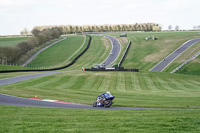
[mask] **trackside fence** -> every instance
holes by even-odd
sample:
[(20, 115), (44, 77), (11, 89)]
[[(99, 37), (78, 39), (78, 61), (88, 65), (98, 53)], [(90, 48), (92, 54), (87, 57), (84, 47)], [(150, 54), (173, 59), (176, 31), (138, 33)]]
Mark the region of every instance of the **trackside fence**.
[(120, 67), (124, 60), (126, 55), (127, 55), (129, 49), (131, 44), (131, 41), (129, 41), (129, 43), (126, 49), (126, 51), (125, 51), (123, 56), (120, 61), (118, 65), (118, 67)]
[(185, 62), (180, 65), (175, 69), (171, 72), (169, 73), (174, 73), (184, 66), (186, 64), (197, 57), (198, 56), (200, 55), (200, 51), (198, 52), (193, 56), (189, 59), (185, 61)]

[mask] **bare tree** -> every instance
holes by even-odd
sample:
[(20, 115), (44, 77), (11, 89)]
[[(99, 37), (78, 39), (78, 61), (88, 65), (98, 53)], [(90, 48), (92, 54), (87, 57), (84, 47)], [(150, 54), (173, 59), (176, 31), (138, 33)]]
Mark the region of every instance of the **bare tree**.
[(172, 30), (172, 25), (169, 25), (168, 28), (170, 30)]
[(19, 33), (22, 35), (27, 36), (29, 32), (27, 28), (26, 27)]
[(175, 27), (176, 32), (177, 31), (179, 30), (179, 26), (177, 24)]

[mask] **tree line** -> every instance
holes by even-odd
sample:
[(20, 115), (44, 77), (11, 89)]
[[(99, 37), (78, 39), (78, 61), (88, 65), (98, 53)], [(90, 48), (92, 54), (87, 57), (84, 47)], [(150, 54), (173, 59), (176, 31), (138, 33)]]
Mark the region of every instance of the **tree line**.
[(0, 64), (17, 64), (19, 60), (23, 55), (27, 54), (27, 52), (53, 39), (56, 39), (60, 37), (63, 33), (62, 34), (62, 29), (58, 27), (52, 27), (54, 28), (50, 28), (41, 30), (33, 29), (32, 32), (33, 35), (29, 40), (21, 42), (14, 47), (2, 46), (0, 46)]
[(161, 29), (161, 27), (157, 24), (153, 23), (149, 23), (139, 24), (135, 23), (137, 24), (130, 24), (112, 25), (85, 25), (81, 26), (77, 25), (69, 25), (51, 26), (36, 26), (34, 29), (41, 31), (45, 29), (56, 27), (62, 28), (61, 29), (64, 34), (74, 34), (86, 32), (112, 32), (129, 31), (160, 31)]

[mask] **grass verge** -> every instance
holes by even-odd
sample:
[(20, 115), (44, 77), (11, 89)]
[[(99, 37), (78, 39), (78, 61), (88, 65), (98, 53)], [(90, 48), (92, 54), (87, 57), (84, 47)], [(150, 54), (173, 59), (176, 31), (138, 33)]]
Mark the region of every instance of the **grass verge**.
[(152, 133), (164, 133), (175, 132), (188, 133), (186, 132), (194, 133), (198, 133), (200, 130), (199, 126), (200, 120), (200, 111), (176, 111), (154, 110), (99, 110), (77, 109), (67, 109), (49, 108), (27, 107), (6, 106), (0, 105), (0, 132), (27, 132), (31, 133), (44, 132), (52, 133), (67, 132), (76, 132), (80, 133), (89, 132), (94, 132), (98, 133), (111, 132), (119, 133), (124, 132), (141, 133), (145, 132)]

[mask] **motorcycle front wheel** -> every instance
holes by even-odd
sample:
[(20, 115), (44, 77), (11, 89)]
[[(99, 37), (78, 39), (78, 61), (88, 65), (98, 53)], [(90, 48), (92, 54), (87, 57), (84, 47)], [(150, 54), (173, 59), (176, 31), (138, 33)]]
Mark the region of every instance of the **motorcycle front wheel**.
[(104, 107), (108, 108), (109, 107), (112, 105), (112, 100), (107, 100), (105, 101), (104, 102)]

